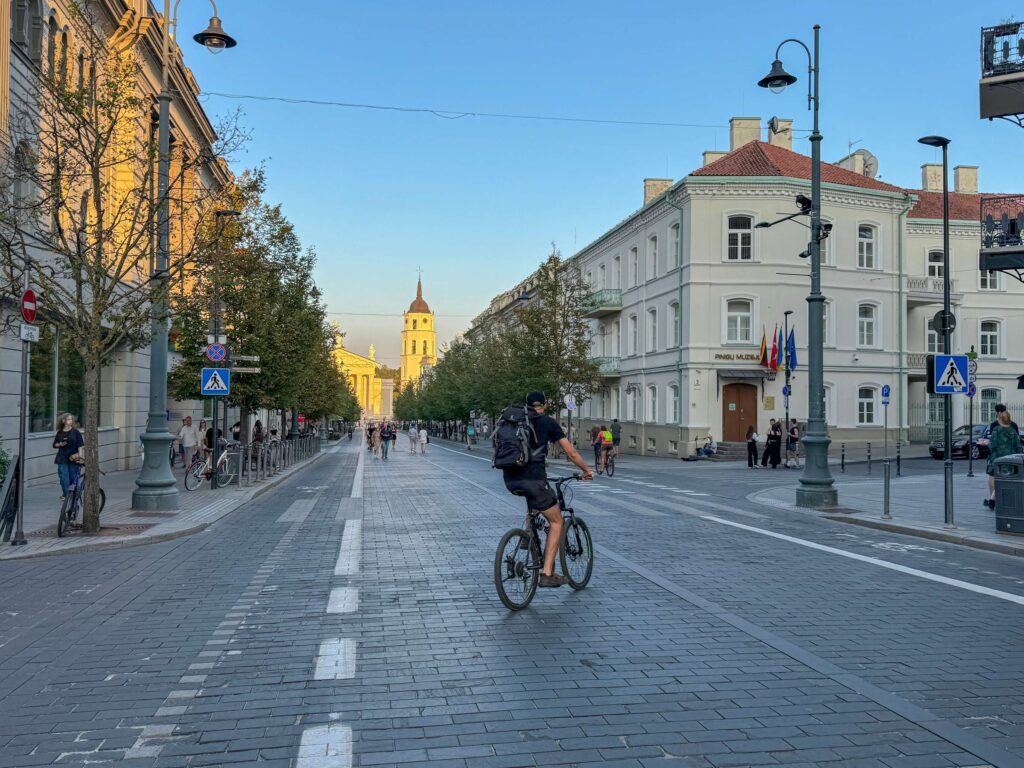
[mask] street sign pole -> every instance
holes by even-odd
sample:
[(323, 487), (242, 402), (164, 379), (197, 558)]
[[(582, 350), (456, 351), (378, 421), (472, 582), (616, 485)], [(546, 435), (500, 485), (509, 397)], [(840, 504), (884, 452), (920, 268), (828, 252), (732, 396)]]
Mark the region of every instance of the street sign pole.
[(884, 443), (883, 459), (888, 459), (888, 407), (890, 403), (891, 388), (887, 385), (883, 385), (882, 390), (883, 418), (883, 445)]
[[(11, 545), (18, 546), (27, 544), (23, 526), (24, 518), (25, 473), (28, 403), (28, 386), (30, 342), (22, 335), (20, 395), (19, 400), (19, 429), (17, 470), (17, 499), (16, 530), (11, 541)], [(30, 291), (30, 282), (31, 260), (27, 258), (23, 275), (23, 287), (26, 294)], [(35, 306), (32, 307), (31, 313), (27, 312), (23, 297), (22, 306), (23, 317), (29, 322), (35, 318)]]
[(969, 379), (969, 385), (968, 396), (969, 405), (968, 418), (969, 422), (968, 441), (968, 470), (967, 477), (974, 477), (973, 468), (973, 453), (975, 449), (975, 443), (973, 427), (973, 402), (976, 391), (976, 386), (975, 382), (976, 378), (977, 368), (976, 354), (972, 345), (971, 350), (968, 354), (969, 361), (968, 365)]

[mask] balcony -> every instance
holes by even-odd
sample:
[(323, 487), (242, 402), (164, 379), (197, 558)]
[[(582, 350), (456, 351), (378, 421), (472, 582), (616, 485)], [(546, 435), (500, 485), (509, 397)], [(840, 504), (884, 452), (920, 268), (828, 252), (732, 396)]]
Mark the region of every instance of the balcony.
[(907, 352), (905, 358), (905, 366), (910, 373), (922, 373), (925, 371), (927, 354), (920, 352)]
[(598, 367), (599, 375), (604, 378), (617, 378), (621, 376), (620, 369), (620, 358), (616, 357), (609, 357), (593, 357), (589, 360)]
[(589, 318), (598, 318), (622, 311), (622, 291), (618, 289), (602, 289), (591, 294), (584, 304), (583, 316)]
[(1024, 195), (1004, 195), (1002, 196), (982, 197), (980, 201), (981, 245), (979, 253), (979, 269), (983, 271), (1008, 271), (1019, 279), (1024, 279)]
[[(905, 287), (908, 307), (919, 306), (931, 304), (942, 304), (943, 300), (944, 281), (942, 278), (930, 277), (905, 276)], [(960, 302), (964, 296), (958, 291), (958, 283), (956, 279), (951, 279), (950, 284), (951, 301), (955, 303)]]
[(1009, 22), (995, 26), (983, 28), (981, 32), (981, 56), (982, 68), (979, 86), (980, 94), (980, 118), (1007, 118), (1019, 124), (1024, 108), (1024, 91), (1020, 88), (1024, 80), (1024, 22)]

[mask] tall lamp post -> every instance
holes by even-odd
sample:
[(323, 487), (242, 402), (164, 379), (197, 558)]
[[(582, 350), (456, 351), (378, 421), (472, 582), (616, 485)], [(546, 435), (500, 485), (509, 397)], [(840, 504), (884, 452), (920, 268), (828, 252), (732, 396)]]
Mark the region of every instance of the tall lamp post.
[(821, 222), (821, 174), (819, 118), (819, 37), (820, 25), (813, 25), (813, 52), (800, 40), (793, 38), (784, 40), (777, 48), (770, 73), (759, 81), (758, 85), (778, 93), (797, 81), (796, 77), (786, 72), (779, 57), (782, 47), (790, 42), (800, 45), (808, 55), (808, 108), (813, 110), (813, 130), (810, 138), (812, 151), (811, 166), (810, 243), (811, 277), (810, 292), (807, 297), (808, 307), (808, 419), (804, 438), (805, 462), (795, 500), (799, 506), (818, 508), (836, 506), (838, 499), (828, 464), (828, 449), (830, 442), (825, 419), (825, 395), (823, 377), (823, 335), (824, 297), (821, 292), (821, 241), (823, 237)]
[(792, 363), (789, 354), (788, 341), (789, 343), (789, 328), (788, 326), (789, 316), (795, 312), (787, 309), (784, 313), (784, 337), (785, 343), (783, 355), (785, 363), (785, 393), (784, 397), (785, 415), (785, 429), (787, 445), (786, 460), (786, 465), (787, 469), (789, 465), (789, 443), (790, 417), (789, 404), (791, 393), (791, 367)]
[[(919, 143), (934, 147), (940, 147), (942, 151), (943, 185), (943, 308), (941, 329), (944, 355), (952, 355), (951, 336), (954, 320), (951, 312), (950, 285), (949, 240), (948, 153), (949, 138), (932, 135), (919, 138)], [(943, 398), (944, 460), (944, 523), (947, 528), (955, 528), (953, 504), (952, 418), (952, 395), (946, 394)], [(969, 435), (968, 444), (968, 454), (973, 449), (973, 436)]]
[[(157, 250), (154, 275), (155, 295), (152, 307), (149, 407), (146, 429), (141, 438), (144, 449), (143, 465), (138, 477), (132, 499), (132, 507), (137, 510), (162, 511), (177, 509), (179, 505), (177, 482), (171, 470), (169, 452), (173, 437), (168, 430), (167, 411), (168, 337), (166, 286), (169, 263), (169, 202), (168, 197), (170, 154), (169, 108), (172, 97), (169, 88), (172, 28), (177, 31), (177, 11), (181, 0), (176, 0), (172, 17), (170, 0), (164, 0), (164, 12), (160, 20), (163, 38), (161, 91), (158, 97), (159, 104), (158, 215)], [(237, 42), (223, 31), (215, 2), (211, 1), (214, 13), (206, 30), (193, 37), (213, 53), (235, 46)]]

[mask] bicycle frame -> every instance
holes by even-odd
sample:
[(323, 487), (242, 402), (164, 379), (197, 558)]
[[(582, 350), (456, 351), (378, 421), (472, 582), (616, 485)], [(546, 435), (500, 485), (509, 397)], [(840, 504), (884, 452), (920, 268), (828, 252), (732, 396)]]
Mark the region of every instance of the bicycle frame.
[[(531, 536), (541, 554), (540, 561), (526, 565), (531, 570), (540, 570), (543, 566), (543, 554), (545, 550), (540, 538), (541, 530), (549, 535), (549, 527), (547, 519), (541, 511), (531, 509), (527, 504), (527, 514), (523, 527)], [(570, 524), (574, 516), (574, 508), (566, 506), (563, 485), (568, 482), (579, 479), (576, 475), (567, 477), (552, 478), (548, 481), (550, 486), (553, 480), (559, 508), (562, 514), (563, 524), (563, 529)]]

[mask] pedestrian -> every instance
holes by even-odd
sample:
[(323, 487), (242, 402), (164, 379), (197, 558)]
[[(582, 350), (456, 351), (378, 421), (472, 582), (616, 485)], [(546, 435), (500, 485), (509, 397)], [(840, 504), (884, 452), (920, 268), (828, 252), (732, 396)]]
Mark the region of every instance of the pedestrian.
[(467, 444), (467, 450), (472, 450), (472, 445), (475, 441), (475, 427), (473, 423), (469, 423), (466, 428)]
[(408, 431), (409, 447), (409, 453), (415, 453), (419, 440), (419, 430), (415, 424), (411, 424)]
[(753, 425), (749, 425), (746, 434), (748, 468), (757, 468), (758, 453), (757, 444), (759, 437)]
[(381, 458), (381, 449), (382, 437), (380, 428), (375, 425), (370, 432), (370, 448), (375, 458)]
[(78, 478), (84, 444), (82, 433), (75, 427), (75, 420), (73, 415), (66, 413), (61, 416), (58, 429), (53, 442), (53, 448), (57, 450), (54, 462), (57, 467), (58, 478), (61, 486), (61, 500), (63, 501), (69, 491), (74, 485)]
[(192, 416), (186, 416), (177, 436), (183, 465), (187, 469), (199, 452), (200, 434), (199, 429), (192, 424)]
[(770, 462), (773, 469), (776, 469), (781, 461), (781, 453), (782, 431), (781, 423), (777, 421), (774, 418), (770, 420), (770, 425), (766, 436), (765, 447), (762, 457), (761, 467), (767, 467)]
[(231, 429), (232, 433), (232, 440), (236, 443), (240, 443), (241, 439), (241, 425), (240, 421), (236, 421)]
[(252, 443), (262, 443), (264, 439), (264, 429), (262, 424), (260, 420), (256, 420), (253, 431), (252, 438)]
[(987, 507), (994, 510), (995, 502), (994, 460), (1004, 456), (1021, 452), (1021, 441), (1019, 429), (1015, 422), (1011, 419), (1005, 405), (1000, 403), (995, 405), (996, 418), (987, 429), (983, 437), (988, 439), (989, 454), (986, 467), (986, 472), (988, 476), (988, 499), (984, 500)]
[(621, 436), (621, 424), (617, 418), (613, 418), (609, 431), (611, 432), (613, 444), (612, 455), (617, 458), (619, 452), (619, 448)]
[(800, 432), (798, 423), (796, 418), (792, 418), (788, 430), (786, 444), (786, 454), (785, 467), (790, 469), (790, 459), (793, 458), (792, 468), (799, 468), (799, 456), (798, 449), (800, 437)]
[(390, 450), (394, 435), (394, 430), (390, 423), (385, 423), (382, 427), (380, 433), (380, 448), (382, 460), (388, 460), (389, 448)]
[(370, 453), (374, 451), (374, 438), (376, 431), (376, 426), (372, 424), (368, 424), (366, 428), (367, 436), (367, 449)]
[(426, 454), (427, 450), (427, 445), (429, 441), (429, 435), (425, 426), (419, 430), (419, 438), (420, 454)]

